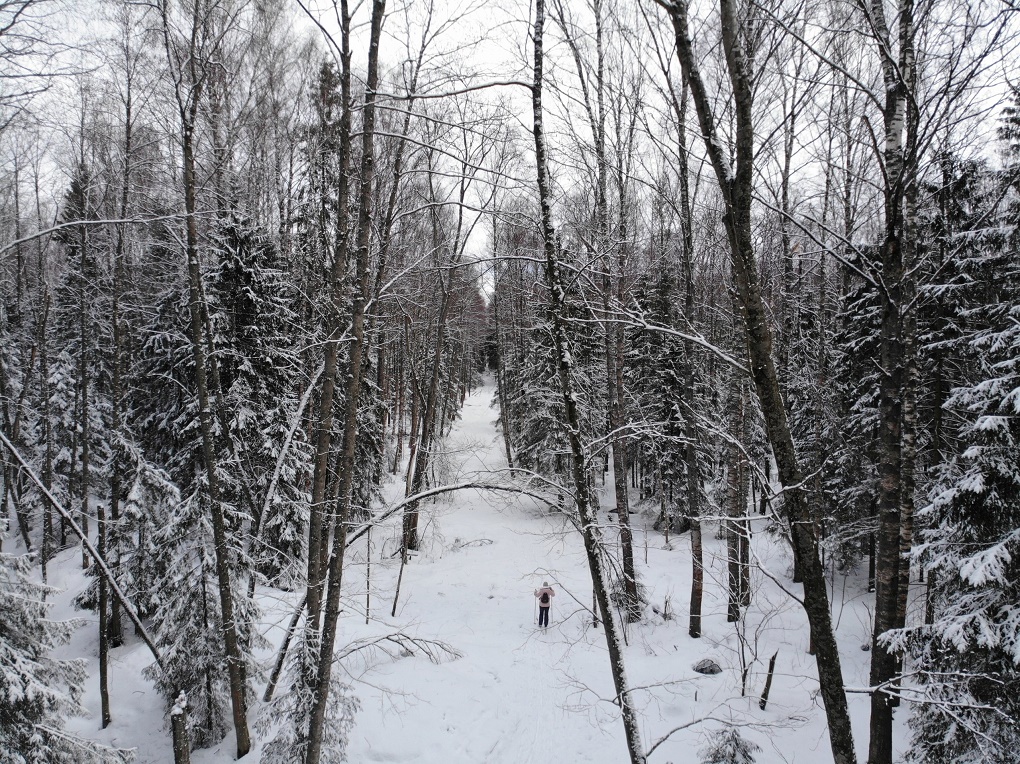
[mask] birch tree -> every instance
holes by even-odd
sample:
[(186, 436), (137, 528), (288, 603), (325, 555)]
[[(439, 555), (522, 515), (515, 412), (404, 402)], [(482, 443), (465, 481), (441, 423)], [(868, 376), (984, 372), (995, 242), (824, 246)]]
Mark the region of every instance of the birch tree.
[(549, 310), (555, 347), (554, 353), (568, 439), (570, 444), (574, 500), (596, 598), (604, 625), (612, 675), (625, 732), (631, 764), (643, 764), (646, 760), (631, 691), (628, 687), (620, 642), (609, 598), (603, 565), (600, 533), (594, 519), (589, 480), (589, 458), (581, 438), (581, 425), (572, 371), (573, 360), (564, 320), (564, 285), (561, 274), (557, 239), (552, 218), (551, 194), (542, 100), (544, 55), (543, 35), (545, 22), (544, 0), (536, 0), (533, 37), (534, 75), (532, 86), (533, 129), (547, 286), (550, 300)]

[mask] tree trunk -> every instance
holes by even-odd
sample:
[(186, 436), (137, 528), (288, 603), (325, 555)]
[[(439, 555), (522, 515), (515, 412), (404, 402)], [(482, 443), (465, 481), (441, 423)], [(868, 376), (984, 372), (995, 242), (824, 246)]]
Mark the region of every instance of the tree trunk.
[(565, 293), (559, 270), (556, 236), (552, 222), (551, 198), (542, 111), (544, 0), (536, 0), (533, 40), (534, 52), (534, 77), (532, 89), (533, 125), (546, 271), (559, 383), (564, 407), (565, 422), (571, 447), (573, 479), (577, 511), (595, 594), (603, 619), (617, 702), (621, 710), (631, 764), (645, 764), (637, 718), (627, 685), (622, 652), (603, 573), (601, 539), (593, 513), (589, 485), (588, 457), (580, 435), (581, 422), (572, 377), (572, 360), (563, 319)]
[[(90, 456), (89, 441), (90, 437), (89, 418), (89, 364), (86, 358), (89, 324), (86, 314), (87, 302), (84, 281), (86, 272), (87, 254), (89, 243), (85, 226), (80, 226), (80, 265), (83, 281), (81, 288), (79, 311), (79, 377), (78, 381), (79, 391), (79, 427), (81, 442), (80, 482), (81, 488), (81, 499), (80, 524), (87, 535), (89, 525), (89, 468)], [(88, 568), (88, 556), (83, 546), (82, 553), (82, 569)]]
[[(47, 333), (50, 298), (47, 290), (43, 297), (43, 315), (40, 324), (40, 393), (42, 404), (42, 434), (44, 442), (44, 458), (42, 480), (45, 492), (51, 491), (53, 478), (53, 449), (50, 410), (49, 372), (47, 344), (43, 340)], [(42, 581), (46, 584), (48, 575), (47, 566), (55, 544), (52, 507), (46, 501), (43, 525), (43, 545), (41, 557), (41, 571)]]
[(623, 590), (627, 620), (633, 622), (640, 619), (641, 607), (637, 589), (627, 484), (627, 452), (626, 443), (621, 433), (624, 425), (624, 419), (622, 411), (620, 380), (621, 373), (615, 338), (617, 327), (611, 324), (606, 327), (606, 362), (609, 405), (609, 425), (611, 434), (614, 491), (622, 557)]
[(176, 701), (171, 713), (172, 747), (174, 758), (174, 764), (190, 764), (190, 743), (188, 730), (189, 726), (187, 708), (187, 698), (182, 691)]
[(735, 282), (745, 322), (752, 376), (765, 420), (765, 428), (774, 452), (782, 485), (786, 488), (785, 507), (792, 529), (794, 556), (804, 575), (804, 600), (829, 729), (831, 747), (835, 764), (854, 764), (856, 759), (838, 648), (832, 628), (827, 590), (806, 498), (800, 487), (803, 481), (772, 356), (768, 314), (761, 293), (753, 247), (751, 221), (754, 145), (751, 75), (742, 47), (740, 26), (733, 0), (720, 0), (723, 46), (734, 97), (736, 165), (733, 173), (716, 131), (711, 97), (702, 79), (688, 27), (686, 0), (663, 5), (669, 11), (674, 27), (677, 52), (686, 81), (691, 91), (705, 143), (722, 194), (726, 212), (724, 222), (730, 246)]
[(744, 440), (743, 379), (734, 379), (729, 395), (730, 438), (727, 477), (727, 513), (729, 517), (725, 522), (725, 536), (727, 544), (727, 566), (728, 588), (727, 622), (733, 623), (739, 621), (742, 596), (741, 543), (744, 498), (742, 494), (742, 465), (744, 458), (743, 450)]
[[(312, 686), (314, 705), (310, 713), (305, 764), (318, 764), (321, 756), (323, 734), (329, 702), (329, 690), (334, 660), (333, 656), (339, 615), (343, 565), (353, 489), (358, 428), (358, 404), (362, 383), (366, 314), (369, 286), (369, 260), (372, 231), (374, 168), (375, 105), (377, 96), (379, 47), (386, 4), (385, 0), (373, 0), (363, 115), (355, 283), (352, 317), (349, 370), (346, 391), (346, 406), (340, 469), (339, 513), (333, 539), (333, 548), (328, 567), (328, 581), (316, 675)], [(347, 1), (341, 0), (345, 51), (349, 45), (350, 23)]]
[(396, 415), (393, 425), (396, 442), (391, 473), (394, 475), (398, 474), (403, 454), (404, 432), (406, 418), (405, 409), (406, 394), (405, 365), (405, 356), (407, 352), (406, 340), (401, 339), (397, 369), (397, 379), (395, 388), (396, 404)]
[(243, 657), (240, 652), (232, 589), (230, 552), (219, 491), (213, 417), (207, 381), (207, 361), (205, 356), (201, 302), (201, 269), (198, 250), (197, 203), (193, 129), (196, 121), (198, 107), (197, 94), (189, 110), (181, 109), (184, 119), (182, 141), (183, 175), (187, 218), (186, 238), (190, 300), (190, 335), (198, 401), (202, 444), (214, 541), (215, 559), (223, 636), (230, 690), (231, 705), (237, 745), (237, 759), (245, 756), (250, 749), (250, 735), (248, 727), (246, 689), (243, 679)]
[[(905, 487), (913, 491), (913, 475), (905, 479), (904, 471), (912, 468), (912, 432), (908, 444), (904, 442), (903, 422), (905, 395), (905, 312), (913, 309), (904, 302), (910, 298), (904, 259), (907, 244), (904, 202), (907, 188), (913, 181), (906, 159), (910, 149), (903, 140), (912, 133), (910, 94), (913, 77), (913, 0), (901, 2), (896, 16), (899, 31), (898, 58), (894, 57), (891, 37), (881, 0), (873, 0), (868, 18), (880, 50), (885, 86), (884, 123), (885, 231), (881, 254), (880, 298), (882, 309), (879, 400), (880, 439), (875, 611), (872, 645), (870, 681), (872, 689), (868, 764), (892, 764), (892, 696), (887, 690), (897, 674), (897, 659), (880, 642), (881, 635), (897, 626), (900, 579), (900, 551)], [(904, 445), (911, 449), (908, 464), (904, 464)]]
[[(493, 294), (493, 317), (497, 351), (497, 362), (495, 372), (497, 384), (497, 395), (499, 403), (499, 413), (505, 453), (510, 476), (513, 477), (514, 469), (513, 452), (511, 442), (509, 403), (509, 395), (505, 378), (505, 361), (503, 345), (500, 338), (500, 300), (498, 290)], [(494, 219), (493, 228), (493, 251), (494, 261), (498, 257), (496, 229), (496, 223)]]
[[(122, 368), (124, 353), (124, 342), (120, 311), (121, 293), (124, 283), (124, 270), (126, 223), (118, 224), (113, 272), (111, 321), (113, 330), (111, 407), (113, 436), (118, 439), (122, 425), (122, 405), (123, 391)], [(123, 479), (122, 473), (123, 465), (119, 450), (115, 448), (110, 471), (110, 523), (115, 532), (106, 535), (110, 545), (107, 551), (114, 571), (119, 566), (120, 512), (120, 497)], [(132, 166), (131, 162), (133, 130), (132, 71), (129, 63), (127, 70), (125, 102), (124, 174), (121, 192), (119, 216), (123, 221), (128, 216)], [(114, 597), (109, 625), (109, 637), (112, 647), (121, 646), (123, 639), (119, 603)]]
[[(693, 638), (701, 638), (701, 628), (704, 573), (702, 531), (700, 516), (701, 483), (697, 446), (700, 436), (696, 420), (695, 381), (695, 347), (694, 342), (684, 339), (684, 370), (685, 434), (686, 438), (685, 451), (687, 510), (689, 520), (692, 558), (692, 580), (689, 611), (689, 635)], [(685, 283), (685, 319), (691, 327), (695, 323), (695, 279), (693, 261), (693, 233), (686, 132), (688, 86), (683, 82), (679, 101), (675, 106), (678, 122), (679, 165), (678, 169), (681, 212), (682, 253)]]
[[(99, 639), (99, 677), (101, 708), (101, 728), (106, 729), (111, 722), (110, 701), (108, 679), (109, 649), (109, 597), (107, 580), (101, 575), (97, 575), (98, 593)], [(101, 503), (97, 505), (97, 526), (98, 530), (97, 549), (100, 556), (105, 560), (107, 553), (107, 534), (105, 509)]]
[(328, 288), (329, 300), (325, 318), (326, 341), (324, 351), (324, 369), (321, 381), (318, 416), (315, 429), (315, 450), (308, 532), (306, 641), (310, 645), (318, 644), (322, 599), (324, 583), (323, 548), (328, 540), (328, 529), (324, 533), (333, 424), (339, 349), (346, 298), (344, 287), (349, 255), (348, 231), (350, 214), (349, 183), (351, 164), (351, 60), (349, 27), (341, 30), (340, 76), (341, 94), (341, 112), (338, 141), (338, 180), (336, 206), (336, 239), (329, 276)]
[[(451, 298), (450, 288), (444, 283), (438, 320), (432, 367), (432, 372), (424, 410), (419, 425), (419, 435), (417, 444), (414, 450), (413, 471), (410, 484), (405, 495), (414, 496), (423, 490), (430, 465), (433, 443), (443, 427), (443, 421), (437, 421), (436, 413), (439, 402), (439, 392), (442, 374), (442, 356), (445, 346), (447, 317)], [(409, 550), (417, 550), (419, 546), (418, 530), (419, 502), (415, 500), (408, 505), (403, 516), (402, 545)]]

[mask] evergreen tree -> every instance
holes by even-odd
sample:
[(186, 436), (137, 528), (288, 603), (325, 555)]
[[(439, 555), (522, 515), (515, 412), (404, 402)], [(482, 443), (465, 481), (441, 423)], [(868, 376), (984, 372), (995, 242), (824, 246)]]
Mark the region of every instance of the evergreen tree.
[[(224, 465), (223, 498), (237, 509), (236, 526), (249, 528), (253, 535), (253, 561), (260, 573), (271, 580), (294, 580), (296, 564), (302, 561), (309, 496), (302, 488), (305, 467), (311, 459), (301, 427), (289, 438), (300, 392), (299, 359), (291, 329), (295, 322), (293, 292), (282, 271), (277, 250), (262, 232), (236, 212), (219, 222), (212, 238), (219, 261), (209, 285), (210, 312), (224, 405), (229, 413), (228, 431), (233, 459)], [(263, 507), (268, 499), (267, 513), (263, 518)], [(281, 448), (288, 448), (281, 461)]]
[[(1006, 215), (980, 215), (984, 226), (968, 233), (968, 246), (960, 259), (955, 326), (960, 338), (952, 344), (958, 357), (967, 361), (966, 381), (953, 391), (944, 407), (963, 423), (959, 433), (959, 452), (942, 467), (931, 505), (919, 514), (926, 525), (919, 554), (929, 575), (929, 623), (890, 635), (892, 646), (909, 651), (918, 672), (917, 692), (921, 695), (910, 722), (915, 737), (910, 760), (1000, 764), (1014, 761), (1020, 745), (1020, 702), (1014, 689), (1020, 684), (1020, 501), (1020, 269), (1015, 258), (1018, 244), (1016, 197), (1011, 198)], [(1012, 157), (1020, 158), (1017, 108), (1010, 107), (1002, 131)], [(1002, 182), (1013, 185), (1016, 165), (1008, 168)]]
[[(257, 723), (257, 731), (265, 736), (275, 729), (277, 734), (263, 747), (263, 764), (303, 764), (308, 741), (303, 733), (308, 727), (308, 711), (315, 702), (301, 677), (302, 673), (313, 669), (319, 645), (310, 645), (303, 635), (289, 658), (287, 670), (288, 691), (276, 695)], [(322, 753), (320, 760), (323, 764), (339, 764), (347, 760), (346, 752), (356, 713), (360, 708), (360, 702), (349, 685), (342, 680), (339, 672), (333, 672), (330, 681), (329, 695), (330, 701), (326, 710), (327, 719), (323, 729)]]
[(728, 726), (724, 728), (713, 732), (709, 744), (701, 753), (701, 764), (754, 764), (755, 754), (761, 750), (759, 746), (743, 738), (737, 728), (732, 726)]
[[(88, 448), (88, 486), (75, 485), (78, 494), (95, 491), (102, 496), (108, 484), (107, 470), (110, 457), (109, 430), (110, 408), (108, 397), (110, 380), (107, 349), (112, 335), (109, 320), (108, 273), (100, 258), (100, 248), (104, 242), (99, 229), (86, 225), (65, 227), (57, 235), (65, 249), (67, 266), (56, 289), (53, 320), (55, 347), (60, 350), (52, 369), (56, 377), (51, 379), (55, 410), (62, 413), (61, 426), (57, 431), (58, 448), (67, 450), (66, 459), (83, 460), (82, 450)], [(65, 196), (61, 219), (65, 223), (94, 220), (97, 216), (92, 175), (85, 163), (77, 167)], [(58, 463), (69, 471), (80, 468), (58, 458)]]
[(827, 544), (842, 569), (853, 568), (867, 552), (876, 529), (877, 465), (876, 441), (878, 426), (877, 394), (878, 372), (872, 361), (878, 354), (879, 315), (877, 300), (868, 285), (860, 285), (844, 297), (844, 306), (835, 319), (838, 327), (835, 333), (833, 414), (828, 459), (824, 462), (823, 483), (825, 492), (831, 499), (833, 528)]
[(83, 659), (59, 660), (49, 654), (54, 648), (66, 643), (81, 624), (77, 622), (55, 622), (46, 617), (51, 607), (44, 599), (53, 590), (32, 580), (30, 576), (31, 558), (0, 554), (0, 659), (0, 756), (6, 764), (108, 764), (131, 761), (131, 752), (107, 748), (67, 733), (63, 727), (68, 716), (85, 714), (81, 700), (86, 673)]
[(985, 378), (975, 385), (957, 389), (947, 405), (967, 413), (971, 421), (963, 433), (965, 451), (945, 468), (941, 486), (931, 506), (921, 513), (929, 529), (922, 533), (928, 575), (934, 578), (932, 608), (936, 618), (931, 624), (907, 630), (905, 639), (919, 672), (923, 702), (916, 707), (911, 721), (915, 743), (910, 756), (916, 761), (992, 762), (999, 764), (1014, 761), (1020, 742), (1016, 719), (1020, 717), (1020, 702), (1014, 689), (1020, 682), (1020, 479), (1020, 301), (1020, 272), (1014, 268), (1011, 277), (1015, 290), (1010, 301), (997, 309), (1003, 322), (973, 338), (974, 347), (986, 353)]
[[(658, 498), (665, 510), (656, 521), (656, 528), (663, 528), (668, 521), (670, 530), (681, 532), (689, 528), (689, 520), (683, 517), (682, 496), (685, 492), (687, 467), (683, 445), (686, 439), (686, 418), (693, 415), (694, 407), (684, 400), (685, 351), (683, 341), (678, 337), (655, 330), (637, 330), (630, 337), (626, 362), (627, 388), (635, 400), (641, 432), (638, 447), (643, 463), (654, 466), (655, 484), (651, 495)], [(680, 314), (681, 298), (673, 269), (662, 262), (635, 290), (635, 303), (643, 319), (653, 325), (672, 328), (683, 326)]]
[[(166, 292), (148, 330), (149, 338), (143, 347), (141, 366), (147, 379), (159, 381), (161, 394), (152, 398), (138, 426), (148, 447), (146, 458), (163, 469), (169, 478), (146, 466), (140, 466), (141, 487), (155, 488), (166, 512), (150, 536), (158, 557), (144, 559), (146, 570), (161, 576), (155, 584), (153, 623), (155, 636), (166, 663), (166, 672), (151, 667), (148, 671), (170, 710), (181, 690), (188, 694), (193, 746), (207, 746), (221, 739), (230, 725), (230, 693), (224, 648), (212, 523), (205, 481), (197, 400), (187, 392), (193, 388), (193, 358), (185, 333), (188, 293), (179, 287)], [(247, 596), (245, 571), (238, 566), (232, 579), (236, 626), (241, 643), (249, 646), (245, 666), (246, 676), (254, 678), (260, 672), (252, 652), (261, 644), (252, 628), (257, 616), (254, 602)], [(243, 540), (236, 506), (226, 505), (225, 515), (232, 518), (232, 527), (227, 539), (232, 560), (243, 560)], [(238, 477), (229, 472), (233, 464), (225, 460), (218, 465), (218, 478), (224, 486)], [(180, 500), (170, 505), (175, 487), (179, 492)]]

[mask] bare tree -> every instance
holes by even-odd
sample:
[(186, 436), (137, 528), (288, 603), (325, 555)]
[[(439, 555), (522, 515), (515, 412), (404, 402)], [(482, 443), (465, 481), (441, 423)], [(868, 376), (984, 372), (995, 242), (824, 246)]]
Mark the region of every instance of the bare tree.
[(724, 201), (724, 219), (736, 287), (745, 324), (752, 375), (784, 491), (784, 508), (792, 527), (794, 555), (804, 576), (804, 599), (829, 728), (831, 747), (836, 764), (851, 764), (856, 760), (838, 649), (831, 622), (826, 584), (806, 498), (802, 488), (803, 480), (771, 351), (772, 339), (759, 282), (752, 237), (751, 216), (754, 176), (754, 143), (752, 65), (738, 7), (734, 0), (719, 0), (722, 39), (735, 119), (734, 152), (735, 163), (732, 167), (717, 128), (718, 120), (694, 48), (688, 20), (688, 2), (655, 1), (668, 12), (674, 28), (677, 54), (694, 103), (705, 144)]

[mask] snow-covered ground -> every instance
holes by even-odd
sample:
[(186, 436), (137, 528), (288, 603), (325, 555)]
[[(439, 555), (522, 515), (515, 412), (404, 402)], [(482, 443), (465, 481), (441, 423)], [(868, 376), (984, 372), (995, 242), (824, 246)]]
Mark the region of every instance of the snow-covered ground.
[[(445, 644), (454, 652), (433, 663), (423, 655), (408, 656), (389, 642), (390, 653), (360, 650), (342, 662), (361, 704), (347, 753), (351, 762), (435, 762), (445, 764), (523, 764), (531, 762), (614, 764), (628, 760), (622, 727), (611, 701), (612, 684), (602, 630), (591, 627), (592, 589), (581, 541), (565, 520), (534, 501), (470, 489), (423, 507), (424, 548), (405, 568), (395, 617), (390, 616), (399, 564), (397, 522), (372, 532), (370, 587), (366, 581), (366, 543), (358, 541), (345, 576), (349, 596), (337, 645), (398, 633)], [(637, 565), (650, 605), (645, 622), (627, 627), (626, 668), (639, 705), (644, 748), (683, 726), (652, 753), (650, 763), (696, 762), (710, 731), (729, 721), (760, 748), (757, 763), (823, 764), (832, 760), (803, 611), (781, 586), (796, 594), (800, 588), (789, 583), (790, 556), (757, 519), (753, 553), (763, 570), (751, 578), (754, 601), (740, 632), (725, 620), (724, 547), (710, 524), (705, 528), (706, 579), (703, 638), (694, 640), (686, 632), (691, 563), (688, 535), (665, 539), (651, 528), (651, 510), (634, 515)], [(65, 654), (89, 658), (90, 676), (85, 702), (92, 716), (73, 720), (69, 727), (82, 735), (136, 750), (140, 764), (168, 764), (173, 759), (161, 700), (140, 672), (152, 659), (137, 640), (113, 651), (111, 671), (112, 727), (100, 732), (94, 617), (72, 610), (71, 601), (83, 584), (78, 550), (66, 550), (51, 567), (50, 583), (63, 590), (55, 600), (54, 618), (87, 617)], [(469, 473), (505, 469), (491, 384), (470, 396), (448, 440), (440, 477), (453, 483)], [(871, 600), (859, 578), (836, 576), (832, 595), (846, 682), (851, 687), (867, 686)], [(263, 630), (274, 646), (280, 641), (298, 595), (264, 589), (260, 596), (265, 615)], [(867, 751), (868, 696), (853, 693), (849, 697), (859, 757)], [(538, 631), (533, 590), (547, 580), (556, 588), (550, 629)], [(195, 764), (233, 761), (233, 738), (193, 754)], [(769, 659), (778, 650), (777, 668), (767, 711), (757, 707)], [(716, 660), (725, 670), (718, 676), (701, 676), (691, 666), (705, 656)], [(904, 710), (897, 712), (896, 741), (905, 746)], [(749, 667), (746, 696), (741, 697), (741, 655)], [(385, 489), (392, 500), (403, 490), (396, 481)], [(365, 592), (371, 593), (370, 622), (365, 624)], [(249, 761), (260, 759), (257, 739)], [(262, 710), (258, 702), (251, 710), (253, 720)], [(267, 671), (275, 653), (265, 652)], [(662, 616), (666, 603), (674, 618)], [(610, 504), (607, 485), (602, 506)]]

